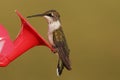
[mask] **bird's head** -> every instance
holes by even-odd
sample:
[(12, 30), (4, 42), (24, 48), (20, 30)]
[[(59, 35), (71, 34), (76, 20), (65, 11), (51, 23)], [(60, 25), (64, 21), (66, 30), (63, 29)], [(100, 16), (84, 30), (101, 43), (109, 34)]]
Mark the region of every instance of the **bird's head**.
[(41, 16), (45, 18), (46, 20), (47, 18), (48, 23), (50, 23), (60, 20), (60, 16), (58, 12), (55, 10), (50, 10), (48, 11), (47, 11), (41, 14), (37, 14), (26, 17), (28, 18), (37, 17)]

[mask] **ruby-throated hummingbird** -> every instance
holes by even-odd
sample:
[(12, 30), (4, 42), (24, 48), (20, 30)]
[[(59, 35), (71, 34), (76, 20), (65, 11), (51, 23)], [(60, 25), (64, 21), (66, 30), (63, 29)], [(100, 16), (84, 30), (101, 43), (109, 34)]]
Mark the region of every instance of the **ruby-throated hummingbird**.
[(41, 14), (31, 15), (33, 16), (29, 16), (26, 18), (39, 17), (37, 16), (42, 16), (47, 20), (48, 24), (48, 39), (50, 43), (55, 49), (58, 54), (59, 58), (57, 68), (57, 74), (58, 76), (61, 75), (64, 68), (64, 66), (67, 70), (71, 70), (71, 67), (69, 57), (69, 53), (70, 51), (68, 47), (64, 33), (62, 29), (60, 18), (60, 17), (59, 13), (55, 10), (51, 10), (47, 11)]

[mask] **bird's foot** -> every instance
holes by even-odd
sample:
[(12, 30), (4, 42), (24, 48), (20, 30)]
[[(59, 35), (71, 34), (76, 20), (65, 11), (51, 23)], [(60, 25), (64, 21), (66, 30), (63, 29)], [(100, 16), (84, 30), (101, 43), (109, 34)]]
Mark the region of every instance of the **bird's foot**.
[(53, 53), (57, 53), (57, 52), (56, 48), (53, 52)]
[(55, 46), (51, 46), (55, 49), (51, 52), (56, 53), (57, 53), (57, 50)]

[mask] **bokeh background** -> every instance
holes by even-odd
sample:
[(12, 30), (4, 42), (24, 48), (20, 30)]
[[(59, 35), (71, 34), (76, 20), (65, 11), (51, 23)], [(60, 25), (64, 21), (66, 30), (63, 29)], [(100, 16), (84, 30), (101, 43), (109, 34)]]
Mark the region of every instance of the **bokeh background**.
[[(14, 40), (16, 37), (20, 29), (20, 24), (21, 24), (19, 19), (14, 11), (16, 9), (25, 17), (32, 14), (41, 13), (48, 10), (53, 9), (57, 10), (61, 15), (61, 19), (63, 27), (71, 52), (70, 56), (72, 64), (72, 71), (70, 71), (64, 70), (64, 71), (61, 77), (57, 77), (56, 74), (57, 56), (53, 54), (52, 53), (47, 47), (34, 47), (18, 58), (6, 67), (2, 68), (0, 68), (0, 80), (120, 80), (120, 1), (118, 0), (9, 0), (1, 0), (0, 3), (0, 23), (4, 25), (7, 30), (8, 30), (12, 40)], [(47, 28), (48, 30), (47, 24), (45, 19), (41, 18), (35, 18), (31, 19), (27, 19), (42, 36), (47, 39)]]

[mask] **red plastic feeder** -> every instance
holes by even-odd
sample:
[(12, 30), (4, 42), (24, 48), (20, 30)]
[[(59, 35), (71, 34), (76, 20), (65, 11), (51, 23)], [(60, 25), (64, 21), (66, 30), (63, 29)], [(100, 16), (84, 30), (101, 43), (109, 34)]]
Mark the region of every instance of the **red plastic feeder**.
[(22, 27), (20, 32), (16, 39), (15, 38), (14, 42), (11, 41), (7, 32), (3, 27), (4, 26), (0, 25), (0, 66), (2, 67), (6, 66), (15, 59), (21, 55), (26, 51), (35, 46), (46, 46), (52, 50), (50, 51), (54, 51), (54, 50), (50, 44), (39, 34), (37, 32), (25, 19), (16, 9), (16, 12), (19, 17), (21, 21), (21, 27)]

